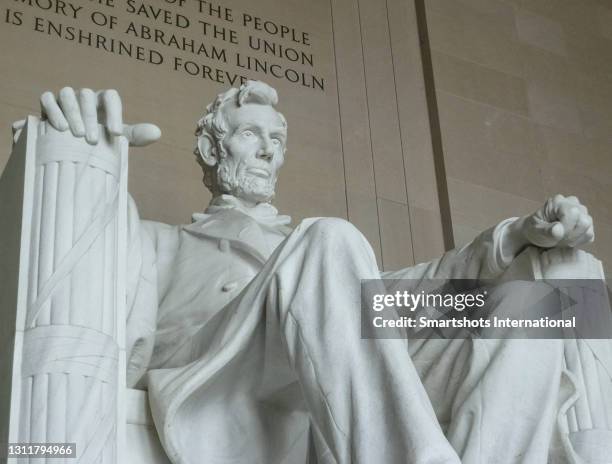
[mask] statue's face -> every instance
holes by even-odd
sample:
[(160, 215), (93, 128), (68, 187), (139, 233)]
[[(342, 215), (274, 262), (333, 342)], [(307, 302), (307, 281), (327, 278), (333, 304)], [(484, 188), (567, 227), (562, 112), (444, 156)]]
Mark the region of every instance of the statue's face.
[(232, 107), (227, 109), (225, 115), (229, 130), (222, 142), (227, 156), (219, 160), (217, 178), (222, 191), (236, 196), (250, 202), (259, 202), (268, 201), (273, 198), (278, 172), (284, 161), (284, 155), (287, 132), (282, 120), (277, 111), (271, 106), (255, 104), (246, 104), (239, 107)]

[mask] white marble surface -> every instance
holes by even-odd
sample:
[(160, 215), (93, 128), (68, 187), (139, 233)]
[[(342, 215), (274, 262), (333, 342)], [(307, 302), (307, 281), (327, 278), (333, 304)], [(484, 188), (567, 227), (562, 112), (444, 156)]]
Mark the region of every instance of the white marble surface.
[(147, 392), (143, 390), (126, 389), (126, 415), (127, 419), (126, 434), (126, 462), (134, 464), (170, 464), (160, 443), (150, 411)]

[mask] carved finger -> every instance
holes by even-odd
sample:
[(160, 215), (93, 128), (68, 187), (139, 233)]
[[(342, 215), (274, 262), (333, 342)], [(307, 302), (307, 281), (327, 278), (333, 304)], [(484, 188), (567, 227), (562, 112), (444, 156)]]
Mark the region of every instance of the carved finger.
[(549, 225), (548, 231), (551, 237), (558, 242), (559, 241), (564, 237), (565, 233), (565, 229), (564, 225), (560, 222), (556, 222)]
[(587, 231), (592, 225), (589, 217), (581, 216), (576, 223), (575, 227), (567, 232), (565, 239), (566, 243), (570, 246), (576, 246), (586, 242), (584, 236)]
[(591, 216), (583, 213), (579, 217), (575, 227), (573, 231), (565, 238), (569, 246), (577, 246), (592, 241), (594, 237), (593, 230), (593, 221)]
[(537, 246), (547, 248), (552, 247), (558, 244), (565, 234), (565, 227), (559, 222), (552, 222), (552, 223), (541, 221), (536, 221), (531, 224), (528, 230), (527, 235), (528, 240), (533, 244)]
[(594, 242), (595, 234), (593, 225), (592, 225), (582, 234), (580, 243), (578, 244), (583, 244), (590, 243)]
[(69, 125), (60, 108), (53, 93), (49, 92), (44, 92), (40, 99), (42, 116), (47, 118), (48, 120), (54, 128), (60, 131), (65, 131), (69, 129)]
[(580, 236), (575, 239), (567, 243), (567, 246), (571, 248), (575, 248), (585, 244), (589, 242), (588, 241), (587, 237)]
[(15, 133), (22, 130), (25, 127), (27, 119), (23, 119), (18, 121), (13, 122), (11, 127), (13, 132), (14, 133)]
[(552, 199), (553, 203), (558, 204), (562, 203), (565, 198), (564, 196), (560, 194), (556, 194)]
[(16, 143), (19, 138), (21, 134), (22, 129), (24, 128), (26, 124), (26, 120), (25, 119), (23, 120), (17, 121), (12, 124), (13, 142), (14, 143)]
[(139, 147), (140, 146), (145, 146), (155, 142), (161, 137), (161, 130), (156, 125), (144, 123), (133, 125), (124, 125), (123, 134), (128, 140), (131, 146)]
[(576, 196), (572, 195), (571, 196), (565, 197), (565, 200), (575, 205), (580, 205), (580, 201), (579, 200)]
[(75, 91), (69, 87), (64, 87), (59, 94), (59, 103), (63, 111), (64, 116), (68, 122), (70, 129), (74, 136), (81, 137), (85, 135), (85, 128), (83, 120), (81, 116), (80, 108)]
[(113, 135), (121, 135), (123, 131), (122, 108), (122, 104), (118, 91), (110, 89), (103, 92), (101, 97), (106, 116), (106, 126), (109, 132)]
[(591, 227), (587, 230), (586, 235), (588, 238), (588, 243), (590, 243), (594, 242), (595, 236), (594, 227), (592, 224)]
[(589, 243), (592, 243), (594, 240), (594, 234), (593, 227), (591, 226), (581, 234), (573, 240), (567, 244), (569, 247), (575, 247)]
[(82, 118), (85, 126), (85, 136), (88, 143), (93, 144), (97, 144), (99, 137), (99, 132), (97, 116), (97, 95), (90, 89), (83, 89), (80, 91), (79, 98)]
[(580, 210), (574, 205), (568, 206), (566, 203), (559, 211), (558, 219), (563, 225), (567, 234), (574, 230), (581, 216)]
[(546, 223), (550, 219), (556, 217), (556, 204), (553, 198), (548, 198), (543, 207), (536, 214), (540, 216)]

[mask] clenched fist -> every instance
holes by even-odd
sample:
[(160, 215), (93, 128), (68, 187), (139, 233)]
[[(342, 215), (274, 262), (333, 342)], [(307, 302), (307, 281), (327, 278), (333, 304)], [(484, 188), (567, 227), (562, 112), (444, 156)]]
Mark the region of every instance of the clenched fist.
[(574, 196), (555, 195), (554, 197), (547, 200), (543, 207), (531, 215), (525, 218), (523, 224), (523, 232), (529, 243), (543, 248), (560, 247), (575, 247), (594, 241), (593, 221), (586, 207)]
[(565, 197), (559, 194), (547, 200), (542, 208), (530, 215), (521, 218), (509, 225), (504, 236), (502, 246), (504, 254), (509, 257), (517, 256), (526, 246), (532, 245), (544, 248), (563, 247), (576, 247), (594, 241), (594, 234), (593, 221), (586, 207), (574, 196)]

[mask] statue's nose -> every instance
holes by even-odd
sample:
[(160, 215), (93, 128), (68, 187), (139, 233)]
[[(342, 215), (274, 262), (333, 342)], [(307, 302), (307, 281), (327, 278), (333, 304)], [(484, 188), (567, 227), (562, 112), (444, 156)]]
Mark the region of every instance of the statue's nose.
[(262, 145), (258, 151), (257, 156), (259, 159), (263, 159), (267, 161), (273, 160), (272, 159), (274, 155), (274, 151), (272, 145), (270, 141), (263, 141)]
[(260, 160), (261, 159), (268, 161), (272, 160), (273, 156), (273, 153), (265, 150), (266, 149), (262, 149), (258, 151), (257, 156)]

